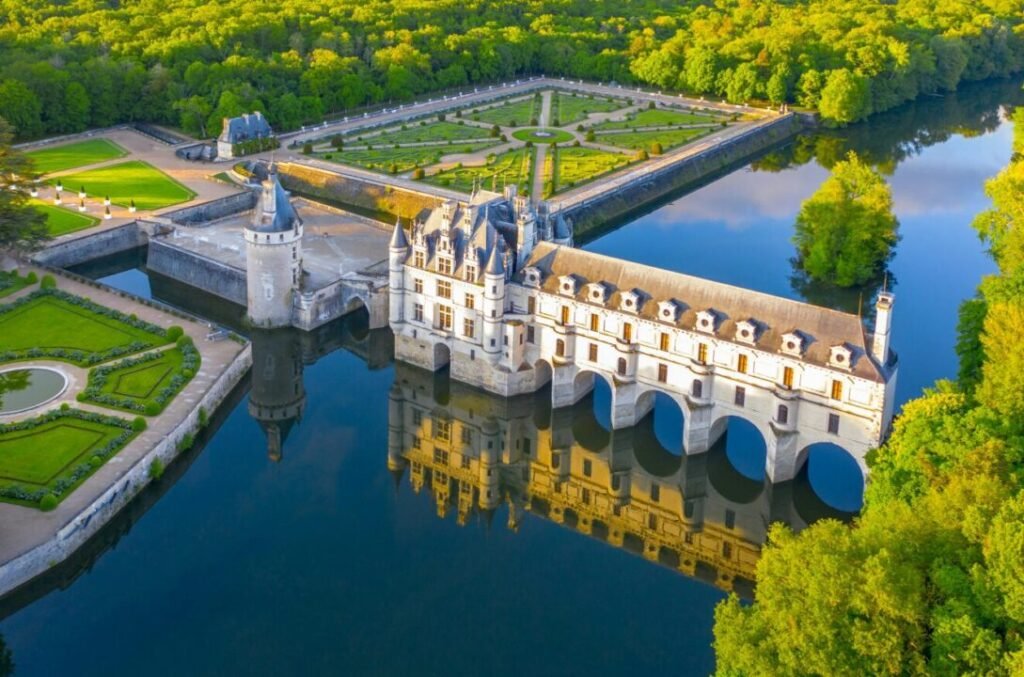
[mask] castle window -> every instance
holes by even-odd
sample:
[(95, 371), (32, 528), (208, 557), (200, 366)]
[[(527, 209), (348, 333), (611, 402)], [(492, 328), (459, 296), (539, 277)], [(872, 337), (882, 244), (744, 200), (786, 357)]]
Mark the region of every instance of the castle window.
[(788, 366), (783, 368), (783, 386), (788, 389), (793, 387), (794, 377), (794, 373), (793, 368)]
[(413, 421), (413, 425), (417, 426), (421, 425), (422, 421), (422, 412), (418, 410), (414, 410), (412, 419)]
[(841, 400), (843, 393), (843, 386), (842, 382), (837, 380), (833, 380), (831, 386), (831, 398), (835, 400)]
[(781, 424), (788, 424), (788, 406), (786, 405), (780, 404), (777, 409), (776, 421)]
[(595, 313), (590, 314), (590, 330), (595, 332), (599, 331), (600, 321), (600, 317)]
[(296, 260), (297, 260), (297, 250), (294, 246), (292, 249), (292, 255), (293, 261)]
[(737, 371), (743, 374), (747, 373), (748, 367), (748, 356), (744, 354), (739, 354), (737, 361)]
[(414, 305), (414, 320), (421, 322), (423, 321), (423, 305), (418, 303)]
[(702, 380), (697, 379), (692, 382), (691, 391), (691, 395), (695, 398), (701, 398), (702, 396), (703, 385)]
[(440, 449), (435, 448), (433, 452), (433, 460), (436, 465), (443, 465), (447, 466), (449, 462), (449, 454), (446, 450)]
[(528, 314), (532, 315), (536, 313), (536, 297), (530, 296), (527, 300), (527, 308)]
[(732, 549), (732, 544), (729, 542), (723, 542), (722, 547), (722, 554), (725, 559), (731, 559)]
[(734, 400), (734, 405), (741, 407), (745, 406), (745, 388), (741, 386), (737, 386), (735, 391)]
[(466, 294), (465, 299), (465, 307), (470, 310), (475, 309), (475, 296), (468, 294)]
[(465, 276), (466, 280), (472, 282), (477, 279), (477, 270), (475, 265), (467, 265), (465, 271)]
[(570, 308), (567, 306), (561, 306), (561, 312), (560, 323), (564, 326), (569, 324), (570, 320)]
[(726, 529), (731, 529), (735, 528), (735, 511), (727, 509), (725, 513), (724, 525)]
[(435, 438), (443, 442), (447, 442), (451, 440), (451, 422), (441, 419), (435, 418), (433, 420), (434, 434)]
[(534, 326), (530, 325), (531, 326), (527, 326), (526, 333), (526, 338), (527, 342), (531, 344), (535, 343), (535, 330)]
[(706, 364), (708, 360), (708, 345), (704, 343), (699, 343), (698, 348), (697, 361), (702, 364)]
[(283, 233), (282, 233), (280, 234), (279, 235), (279, 242), (283, 242)]
[(589, 344), (588, 359), (592, 362), (597, 362), (598, 358), (598, 345), (593, 343)]
[(556, 356), (561, 357), (565, 357), (565, 341), (559, 338), (556, 342)]
[(657, 530), (657, 516), (651, 512), (648, 516), (648, 528), (652, 530)]
[(414, 279), (414, 293), (423, 293), (423, 279)]
[(463, 335), (468, 338), (473, 338), (475, 335), (475, 325), (474, 320), (466, 318), (464, 321), (463, 331)]
[(829, 433), (832, 434), (838, 435), (839, 431), (839, 424), (840, 422), (838, 414), (830, 413), (828, 416), (828, 421), (827, 428)]
[(583, 464), (583, 475), (586, 477), (591, 477), (592, 471), (592, 462), (588, 459), (584, 459)]
[(425, 268), (425, 253), (421, 251), (416, 251), (414, 255), (414, 266), (420, 268)]
[(660, 485), (655, 483), (651, 484), (650, 497), (652, 502), (660, 502)]
[(658, 381), (663, 383), (667, 382), (668, 368), (666, 364), (658, 364)]
[(625, 358), (618, 358), (617, 369), (619, 375), (625, 375), (627, 368), (627, 362)]
[(437, 281), (437, 294), (440, 298), (451, 299), (451, 283), (447, 281)]
[(442, 305), (438, 305), (439, 313), (439, 328), (447, 330), (451, 330), (453, 322), (453, 314), (451, 306)]
[(438, 270), (441, 274), (450, 275), (452, 274), (452, 260), (448, 257), (439, 257), (438, 262)]
[(660, 350), (664, 351), (668, 351), (670, 343), (670, 338), (668, 333), (662, 332), (659, 338), (659, 346)]
[(622, 338), (626, 343), (632, 342), (632, 331), (633, 327), (632, 324), (627, 322), (623, 324)]

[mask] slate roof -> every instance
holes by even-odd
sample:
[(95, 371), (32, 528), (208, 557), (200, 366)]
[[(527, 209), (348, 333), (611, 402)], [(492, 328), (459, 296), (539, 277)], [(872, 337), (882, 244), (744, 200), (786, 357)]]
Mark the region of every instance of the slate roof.
[[(559, 294), (559, 277), (574, 276), (577, 282), (575, 299), (582, 302), (592, 302), (588, 295), (587, 283), (604, 282), (608, 292), (604, 307), (619, 309), (623, 292), (634, 291), (640, 295), (640, 308), (637, 316), (651, 321), (666, 322), (658, 313), (658, 302), (672, 300), (679, 308), (678, 318), (671, 325), (696, 332), (697, 312), (710, 311), (716, 316), (715, 337), (745, 345), (750, 344), (736, 339), (737, 323), (746, 320), (759, 327), (753, 347), (769, 352), (780, 352), (783, 334), (794, 332), (803, 337), (805, 349), (802, 360), (828, 367), (831, 346), (844, 345), (852, 351), (851, 374), (878, 382), (885, 382), (886, 376), (868, 352), (867, 338), (862, 321), (858, 316), (701, 278), (668, 271), (578, 249), (540, 241), (523, 268), (535, 267), (542, 272), (541, 289), (552, 294)], [(521, 270), (516, 279), (521, 283), (524, 276)]]
[(286, 232), (301, 224), (301, 220), (291, 203), (288, 194), (280, 184), (276, 170), (272, 168), (267, 178), (263, 181), (261, 191), (251, 224), (247, 227), (251, 230), (261, 232)]
[(273, 135), (272, 129), (264, 116), (259, 111), (251, 114), (246, 114), (233, 118), (224, 118), (222, 130), (218, 140), (232, 144), (251, 139), (268, 137)]

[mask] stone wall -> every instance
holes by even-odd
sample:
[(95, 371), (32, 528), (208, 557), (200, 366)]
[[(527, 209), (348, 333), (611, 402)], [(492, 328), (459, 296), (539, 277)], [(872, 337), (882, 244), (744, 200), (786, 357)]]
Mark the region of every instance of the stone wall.
[(165, 212), (161, 216), (175, 223), (183, 225), (202, 225), (233, 214), (254, 209), (258, 198), (257, 192), (253, 190), (246, 190), (242, 192), (169, 212)]
[(246, 272), (174, 245), (171, 241), (163, 237), (155, 237), (150, 242), (147, 269), (205, 291), (245, 307), (247, 303), (247, 291)]
[(66, 239), (42, 249), (33, 256), (33, 260), (42, 264), (60, 268), (65, 268), (123, 251), (143, 246), (147, 243), (147, 236), (135, 221), (127, 224), (94, 233)]
[(69, 557), (95, 534), (153, 480), (148, 470), (156, 458), (166, 467), (182, 452), (178, 445), (188, 435), (193, 434), (199, 427), (199, 411), (213, 412), (232, 391), (236, 384), (245, 376), (252, 364), (251, 346), (246, 346), (170, 434), (136, 462), (119, 480), (59, 530), (51, 539), (0, 567), (0, 595), (6, 594)]
[(679, 162), (654, 170), (626, 186), (608, 191), (583, 203), (569, 206), (560, 213), (572, 223), (575, 237), (584, 241), (597, 236), (600, 232), (647, 205), (672, 193), (696, 188), (721, 175), (744, 165), (755, 155), (785, 142), (804, 128), (805, 122), (802, 117), (792, 114), (774, 120), (752, 129), (748, 133), (713, 146), (701, 153), (683, 158)]
[(399, 216), (405, 219), (412, 218), (424, 209), (434, 209), (442, 203), (439, 198), (394, 187), (381, 185), (306, 166), (289, 163), (278, 165), (282, 185), (288, 190), (308, 197), (324, 199), (331, 202), (352, 206), (361, 210), (385, 214), (390, 219)]
[(303, 293), (299, 295), (293, 308), (292, 325), (307, 332), (365, 306), (369, 314), (369, 328), (374, 329), (388, 326), (388, 292), (386, 275), (377, 280), (371, 278), (361, 279), (342, 279), (316, 291)]

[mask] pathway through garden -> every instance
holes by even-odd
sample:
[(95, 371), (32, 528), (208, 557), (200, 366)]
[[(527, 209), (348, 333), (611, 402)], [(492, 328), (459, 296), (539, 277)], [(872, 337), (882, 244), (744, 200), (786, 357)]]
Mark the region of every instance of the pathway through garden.
[[(536, 147), (531, 195), (532, 203), (536, 205), (543, 198), (544, 176), (544, 170), (548, 148), (547, 144), (537, 144)], [(551, 89), (542, 93), (541, 109), (538, 121), (541, 128), (546, 128), (549, 124), (552, 94)]]

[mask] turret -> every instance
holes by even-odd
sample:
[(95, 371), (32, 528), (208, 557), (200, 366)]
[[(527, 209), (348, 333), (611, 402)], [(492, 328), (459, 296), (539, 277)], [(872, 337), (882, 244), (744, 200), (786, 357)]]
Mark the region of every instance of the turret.
[(894, 295), (890, 292), (881, 292), (876, 302), (876, 314), (875, 325), (871, 349), (871, 354), (883, 368), (888, 364), (890, 353), (891, 314), (894, 303)]
[(482, 311), (484, 316), (483, 337), (485, 353), (492, 357), (500, 355), (502, 348), (502, 334), (501, 330), (504, 311), (505, 287), (505, 271), (502, 256), (500, 252), (500, 240), (496, 240), (491, 250), (484, 274), (484, 290)]
[(300, 289), (302, 264), (301, 240), (303, 233), (302, 221), (292, 206), (287, 194), (279, 183), (275, 168), (271, 166), (267, 179), (263, 183), (252, 221), (244, 230), (247, 266), (247, 301), (249, 318), (253, 325), (266, 328), (290, 326), (294, 294)]
[(499, 487), (500, 483), (499, 452), (501, 438), (499, 424), (492, 418), (488, 418), (481, 426), (482, 443), (480, 449), (478, 472), (478, 484), (479, 488), (478, 505), (483, 510), (492, 510), (500, 504)]
[(389, 322), (393, 328), (404, 320), (404, 307), (405, 303), (404, 290), (404, 263), (408, 256), (410, 249), (409, 243), (399, 218), (396, 222), (389, 246)]
[(522, 270), (537, 241), (537, 222), (536, 215), (531, 207), (527, 198), (523, 197), (516, 197), (515, 207), (517, 234), (516, 270)]

